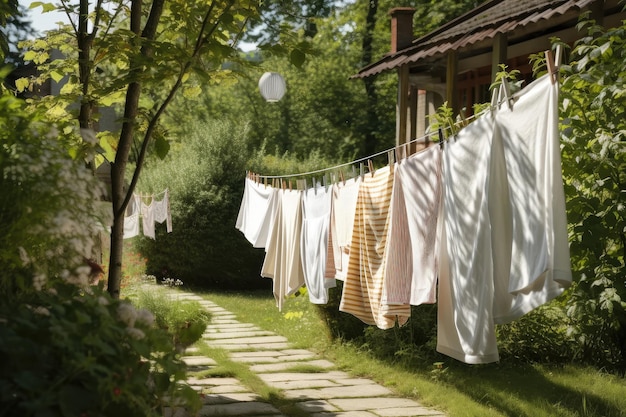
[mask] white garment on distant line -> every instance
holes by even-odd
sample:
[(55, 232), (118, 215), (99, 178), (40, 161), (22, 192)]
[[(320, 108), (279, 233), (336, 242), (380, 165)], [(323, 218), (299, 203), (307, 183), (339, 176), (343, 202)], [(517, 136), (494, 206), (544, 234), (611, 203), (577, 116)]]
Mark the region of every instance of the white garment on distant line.
[(385, 284), (385, 301), (389, 304), (406, 304), (417, 305), (436, 302), (438, 243), (438, 222), (441, 194), (441, 150), (439, 146), (433, 145), (396, 163), (392, 203), (391, 228), (389, 232), (387, 268)]
[(243, 233), (246, 239), (256, 248), (265, 248), (268, 242), (271, 229), (272, 215), (272, 206), (275, 192), (275, 188), (256, 182), (249, 178), (245, 178), (244, 192), (239, 211), (236, 223), (236, 228)]
[(155, 232), (154, 209), (154, 200), (149, 204), (145, 204), (142, 200), (141, 205), (142, 226), (144, 235), (150, 238), (155, 239)]
[(266, 255), (261, 272), (261, 276), (273, 279), (273, 292), (277, 306), (281, 312), (285, 297), (294, 293), (305, 284), (300, 253), (300, 248), (302, 225), (302, 217), (301, 202), (302, 192), (298, 190), (285, 190), (279, 189), (276, 204), (272, 235), (266, 250)]
[(130, 201), (127, 208), (126, 213), (124, 220), (124, 233), (123, 238), (126, 239), (134, 237), (140, 235), (140, 200), (138, 195), (134, 194)]
[(302, 198), (302, 215), (301, 256), (304, 278), (310, 302), (314, 304), (326, 304), (328, 300), (328, 288), (335, 286), (335, 279), (325, 279), (328, 245), (328, 241), (331, 207), (332, 187), (317, 186), (303, 191)]
[(154, 218), (155, 222), (160, 223), (166, 222), (166, 229), (168, 233), (172, 233), (172, 221), (170, 208), (169, 195), (169, 191), (167, 188), (164, 193), (163, 199), (158, 201), (153, 199), (153, 203)]

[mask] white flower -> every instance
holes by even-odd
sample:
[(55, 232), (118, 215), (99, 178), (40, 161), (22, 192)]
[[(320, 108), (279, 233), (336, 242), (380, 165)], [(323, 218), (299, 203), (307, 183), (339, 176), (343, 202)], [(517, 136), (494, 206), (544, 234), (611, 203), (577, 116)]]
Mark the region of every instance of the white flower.
[(118, 318), (128, 326), (130, 327), (134, 327), (135, 320), (137, 319), (137, 311), (132, 304), (125, 302), (120, 304), (117, 310)]
[(36, 291), (40, 291), (43, 287), (46, 282), (46, 278), (47, 279), (45, 274), (36, 274), (33, 278), (33, 287), (34, 287)]
[(39, 306), (33, 310), (35, 314), (37, 314), (45, 316), (50, 316), (50, 313), (48, 309), (42, 306)]
[(28, 255), (28, 254), (24, 248), (20, 246), (18, 249), (19, 251), (19, 255), (23, 266), (29, 265), (31, 261)]
[(145, 333), (141, 330), (137, 328), (131, 327), (127, 327), (126, 330), (130, 337), (134, 339), (139, 340), (145, 337)]
[(152, 326), (155, 320), (155, 315), (154, 317), (153, 313), (148, 310), (145, 309), (141, 309), (137, 311), (137, 322), (145, 324), (147, 326)]

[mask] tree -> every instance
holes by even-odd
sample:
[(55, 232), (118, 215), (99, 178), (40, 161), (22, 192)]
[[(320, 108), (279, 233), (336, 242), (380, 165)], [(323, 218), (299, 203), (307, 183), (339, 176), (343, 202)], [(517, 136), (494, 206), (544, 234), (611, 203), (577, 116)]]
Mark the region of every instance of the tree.
[[(168, 146), (159, 123), (168, 106), (179, 91), (190, 96), (199, 92), (198, 82), (218, 82), (220, 78), (230, 76), (230, 71), (221, 66), (226, 60), (238, 60), (235, 47), (248, 19), (257, 13), (256, 2), (244, 0), (186, 1), (180, 0), (168, 2), (162, 0), (125, 2), (101, 0), (96, 3), (81, 0), (74, 4), (63, 0), (59, 7), (70, 19), (70, 25), (49, 33), (44, 39), (34, 41), (26, 57), (39, 65), (43, 75), (35, 82), (41, 82), (50, 77), (56, 81), (68, 77), (59, 97), (45, 97), (33, 103), (48, 108), (48, 114), (55, 119), (70, 119), (74, 116), (82, 129), (93, 129), (98, 119), (96, 109), (115, 104), (123, 110), (120, 130), (100, 132), (96, 138), (104, 151), (102, 156), (87, 160), (91, 164), (110, 163), (112, 208), (111, 245), (109, 264), (108, 291), (113, 297), (119, 297), (121, 278), (123, 232), (125, 212), (136, 186), (145, 158), (153, 140), (155, 151), (163, 157), (167, 152)], [(64, 59), (49, 60), (49, 51), (56, 48), (66, 55)], [(57, 7), (47, 3), (33, 3), (45, 12)], [(78, 115), (72, 115), (70, 105), (73, 101), (79, 103)], [(126, 181), (127, 169), (131, 173), (130, 182)], [(23, 80), (21, 88), (27, 87)]]

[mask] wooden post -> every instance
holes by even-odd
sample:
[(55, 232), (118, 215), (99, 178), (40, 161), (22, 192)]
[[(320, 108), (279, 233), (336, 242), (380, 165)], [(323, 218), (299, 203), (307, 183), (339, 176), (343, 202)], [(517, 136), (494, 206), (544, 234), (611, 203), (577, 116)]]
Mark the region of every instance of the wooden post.
[(499, 65), (507, 63), (507, 52), (508, 42), (506, 34), (500, 33), (495, 36), (493, 43), (492, 54), (492, 63), (491, 80), (492, 84), (495, 81), (496, 75), (500, 70)]
[(454, 115), (458, 113), (457, 85), (458, 57), (456, 51), (450, 50), (447, 55), (446, 76), (446, 99), (448, 106), (452, 108)]
[(402, 65), (398, 70), (398, 94), (396, 114), (396, 147), (407, 142), (407, 119), (409, 87), (409, 69), (408, 65)]

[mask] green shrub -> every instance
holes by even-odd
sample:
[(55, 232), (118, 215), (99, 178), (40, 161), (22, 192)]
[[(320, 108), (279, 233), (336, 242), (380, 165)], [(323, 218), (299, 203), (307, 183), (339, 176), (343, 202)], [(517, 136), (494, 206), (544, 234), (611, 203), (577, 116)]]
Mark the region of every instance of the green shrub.
[(266, 174), (276, 174), (303, 171), (314, 165), (318, 167), (323, 164), (317, 155), (312, 155), (305, 163), (294, 156), (279, 157), (268, 154), (262, 149), (255, 153), (248, 149), (247, 127), (223, 122), (198, 123), (189, 128), (183, 146), (172, 150), (164, 161), (150, 161), (146, 166), (138, 187), (141, 192), (159, 192), (169, 188), (173, 227), (172, 233), (166, 233), (165, 225), (156, 225), (156, 241), (141, 236), (135, 240), (137, 249), (147, 260), (147, 272), (159, 278), (174, 277), (182, 279), (186, 285), (193, 287), (228, 289), (256, 289), (267, 288), (267, 280), (259, 277), (264, 255), (263, 249), (255, 249), (235, 227), (236, 220), (242, 197), (246, 169)]
[(211, 318), (210, 314), (199, 302), (192, 300), (182, 300), (176, 299), (176, 293), (168, 293), (161, 289), (151, 287), (140, 289), (133, 299), (136, 305), (149, 311), (154, 314), (157, 327), (166, 331), (170, 334), (173, 343), (177, 350), (181, 351), (190, 346), (201, 338)]
[(0, 355), (4, 358), (0, 373), (0, 415), (40, 416), (160, 416), (169, 400), (182, 401), (191, 409), (199, 407), (199, 398), (192, 388), (181, 383), (185, 377), (185, 364), (177, 357), (168, 333), (153, 326), (154, 316), (145, 310), (137, 310), (129, 302), (112, 299), (105, 291), (95, 287), (88, 292), (80, 291), (75, 285), (59, 284), (53, 289), (23, 294), (19, 301), (3, 299), (0, 303)]

